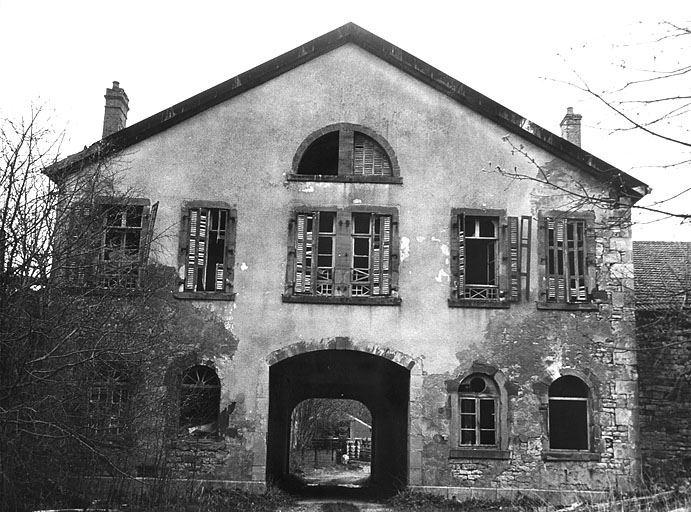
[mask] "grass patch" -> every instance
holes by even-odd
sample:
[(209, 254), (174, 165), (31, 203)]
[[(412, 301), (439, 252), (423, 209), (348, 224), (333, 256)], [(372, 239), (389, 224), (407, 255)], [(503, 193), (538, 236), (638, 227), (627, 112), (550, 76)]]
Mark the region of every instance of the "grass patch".
[(359, 508), (355, 505), (351, 503), (325, 503), (321, 505), (321, 512), (359, 512)]
[(126, 509), (132, 512), (197, 512), (201, 511), (208, 512), (273, 512), (284, 509), (294, 504), (294, 499), (287, 494), (277, 490), (269, 490), (261, 495), (235, 489), (211, 488), (201, 488), (190, 495), (178, 497), (174, 500), (164, 500), (168, 502), (148, 506), (132, 504)]
[(389, 500), (386, 504), (397, 511), (443, 512), (451, 511), (474, 512), (491, 512), (495, 511), (510, 512), (526, 512), (546, 509), (543, 501), (521, 496), (513, 500), (504, 499), (496, 500), (481, 500), (473, 499), (461, 501), (450, 500), (437, 495), (410, 491), (406, 491), (398, 494)]

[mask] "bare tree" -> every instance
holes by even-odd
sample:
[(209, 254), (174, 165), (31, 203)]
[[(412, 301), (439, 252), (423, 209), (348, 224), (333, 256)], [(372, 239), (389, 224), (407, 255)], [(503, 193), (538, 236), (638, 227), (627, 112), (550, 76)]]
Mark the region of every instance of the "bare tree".
[[(629, 145), (646, 147), (645, 153), (641, 152), (641, 161), (635, 164), (642, 175), (653, 176), (659, 182), (664, 175), (673, 183), (658, 183), (653, 188), (653, 194), (634, 206), (634, 212), (642, 212), (646, 215), (637, 215), (638, 222), (647, 223), (665, 219), (676, 219), (682, 224), (688, 222), (691, 212), (688, 199), (691, 195), (691, 181), (685, 177), (691, 170), (691, 62), (688, 51), (691, 41), (691, 20), (652, 23), (642, 22), (629, 27), (630, 32), (621, 40), (601, 49), (596, 43), (582, 45), (587, 52), (607, 55), (610, 61), (604, 68), (605, 73), (596, 73), (587, 68), (571, 71), (573, 79), (561, 80), (582, 93), (599, 107), (603, 118), (593, 123), (609, 135), (620, 136), (626, 135)], [(574, 50), (570, 56), (563, 56), (567, 64), (578, 59), (578, 51)]]
[[(128, 459), (134, 447), (134, 431), (138, 423), (135, 395), (145, 392), (147, 375), (165, 373), (149, 371), (158, 364), (154, 349), (162, 345), (166, 307), (156, 307), (156, 301), (168, 300), (158, 292), (169, 286), (170, 276), (156, 266), (147, 265), (142, 240), (108, 235), (113, 218), (144, 216), (144, 209), (131, 201), (131, 192), (114, 194), (116, 178), (104, 162), (96, 162), (90, 169), (68, 179), (49, 180), (45, 171), (58, 160), (61, 136), (45, 128), (42, 108), (34, 108), (28, 117), (19, 121), (3, 120), (0, 129), (0, 263), (0, 504), (0, 510), (21, 510), (28, 504), (39, 505), (77, 499), (84, 486), (76, 476), (128, 474)], [(112, 198), (108, 205), (97, 201), (103, 194)]]

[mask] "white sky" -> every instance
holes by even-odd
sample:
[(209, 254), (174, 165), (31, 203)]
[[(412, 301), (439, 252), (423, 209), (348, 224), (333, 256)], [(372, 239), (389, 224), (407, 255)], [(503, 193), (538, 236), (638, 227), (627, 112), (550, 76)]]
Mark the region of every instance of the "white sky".
[[(308, 1), (186, 1), (121, 0), (117, 2), (64, 0), (0, 0), (0, 116), (14, 118), (27, 112), (32, 102), (48, 106), (55, 129), (67, 131), (63, 154), (70, 154), (100, 139), (105, 89), (117, 79), (130, 97), (128, 126), (346, 23), (352, 21), (558, 135), (559, 125), (568, 105), (583, 115), (582, 148), (646, 182), (655, 190), (652, 200), (658, 200), (691, 186), (691, 166), (684, 170), (641, 169), (642, 164), (669, 163), (679, 148), (630, 133), (611, 134), (614, 121), (596, 101), (558, 80), (575, 80), (574, 69), (592, 85), (605, 87), (616, 82), (622, 51), (645, 61), (654, 57), (650, 46), (641, 46), (649, 28), (659, 21), (685, 22), (691, 18), (687, 1), (583, 0), (579, 2), (529, 1), (405, 1), (350, 0), (346, 2)], [(691, 240), (691, 225), (676, 221), (641, 224), (635, 227), (636, 239)], [(674, 208), (691, 212), (691, 193)], [(687, 48), (687, 64), (691, 59), (691, 49)]]

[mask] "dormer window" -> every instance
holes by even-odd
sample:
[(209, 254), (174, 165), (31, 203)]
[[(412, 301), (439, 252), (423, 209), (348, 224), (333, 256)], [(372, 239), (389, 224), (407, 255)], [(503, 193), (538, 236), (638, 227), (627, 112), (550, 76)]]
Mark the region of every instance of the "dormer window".
[(345, 123), (341, 123), (323, 128), (312, 134), (300, 145), (294, 159), (292, 173), (288, 180), (303, 181), (369, 182), (374, 183), (401, 183), (400, 173), (396, 157), (391, 147), (385, 139), (366, 127)]

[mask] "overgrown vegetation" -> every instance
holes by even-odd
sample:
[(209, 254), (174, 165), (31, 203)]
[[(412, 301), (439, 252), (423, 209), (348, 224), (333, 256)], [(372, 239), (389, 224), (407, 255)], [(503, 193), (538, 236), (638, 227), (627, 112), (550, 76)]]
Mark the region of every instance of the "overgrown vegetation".
[(543, 501), (521, 495), (515, 499), (484, 500), (474, 499), (460, 501), (450, 500), (437, 495), (410, 491), (406, 491), (398, 494), (387, 502), (394, 510), (406, 512), (410, 511), (433, 512), (458, 511), (471, 512), (489, 512), (493, 511), (514, 512), (523, 512), (541, 510), (545, 510), (546, 505)]

